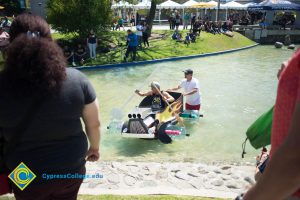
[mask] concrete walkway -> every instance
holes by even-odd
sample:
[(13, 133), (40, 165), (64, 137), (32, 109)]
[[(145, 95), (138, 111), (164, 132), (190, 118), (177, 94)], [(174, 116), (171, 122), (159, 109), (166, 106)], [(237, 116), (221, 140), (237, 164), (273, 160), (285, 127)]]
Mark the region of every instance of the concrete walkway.
[(103, 175), (103, 178), (97, 179), (85, 179), (82, 185), (79, 193), (96, 195), (103, 194), (128, 195), (168, 194), (179, 195), (185, 195), (222, 198), (233, 198), (243, 192), (253, 184), (253, 180), (254, 166), (220, 165), (215, 166), (198, 163), (161, 163), (139, 162), (100, 162), (98, 163), (87, 163), (87, 174), (99, 174)]

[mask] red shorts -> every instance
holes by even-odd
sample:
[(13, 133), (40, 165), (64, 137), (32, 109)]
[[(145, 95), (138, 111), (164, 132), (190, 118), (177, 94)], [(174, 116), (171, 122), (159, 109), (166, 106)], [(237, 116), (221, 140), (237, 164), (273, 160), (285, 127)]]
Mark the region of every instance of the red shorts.
[(185, 108), (187, 110), (196, 110), (200, 111), (201, 105), (200, 104), (198, 105), (190, 105), (186, 103)]

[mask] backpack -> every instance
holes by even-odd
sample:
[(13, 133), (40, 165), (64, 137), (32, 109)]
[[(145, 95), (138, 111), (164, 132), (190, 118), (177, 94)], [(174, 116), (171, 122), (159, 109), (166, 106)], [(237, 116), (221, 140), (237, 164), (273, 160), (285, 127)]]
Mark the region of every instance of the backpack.
[(272, 143), (271, 142), (271, 133), (273, 117), (274, 105), (273, 107), (259, 117), (248, 129), (246, 133), (247, 138), (246, 139), (242, 145), (243, 150), (242, 157), (243, 159), (244, 157), (246, 144), (247, 140), (249, 140), (251, 145), (256, 149), (267, 146)]

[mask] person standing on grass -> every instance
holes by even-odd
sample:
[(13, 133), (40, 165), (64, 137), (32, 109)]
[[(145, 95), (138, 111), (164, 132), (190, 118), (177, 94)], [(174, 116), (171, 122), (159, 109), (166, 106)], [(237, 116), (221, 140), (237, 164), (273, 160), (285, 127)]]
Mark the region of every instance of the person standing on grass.
[(132, 58), (134, 62), (136, 59), (136, 54), (138, 43), (138, 39), (136, 34), (134, 33), (129, 29), (128, 31), (127, 29), (127, 35), (128, 33), (127, 40), (127, 46), (128, 44), (126, 52), (124, 56), (124, 62), (126, 62), (128, 57), (131, 52), (133, 53), (133, 57)]
[(200, 111), (201, 105), (201, 100), (199, 84), (197, 79), (193, 77), (193, 70), (189, 69), (188, 69), (184, 71), (185, 79), (181, 81), (181, 83), (175, 88), (167, 90), (168, 91), (174, 91), (178, 90), (182, 88), (184, 91), (183, 96), (187, 97), (186, 98), (186, 101), (185, 110), (195, 110)]
[(147, 44), (147, 47), (149, 47), (149, 40), (148, 42), (149, 37), (149, 33), (147, 32), (149, 32), (149, 28), (147, 24), (145, 23), (143, 27), (143, 41), (145, 48)]
[(175, 19), (176, 30), (177, 30), (178, 32), (179, 28), (181, 22), (181, 18), (179, 14), (177, 12)]
[(188, 29), (188, 26), (191, 19), (190, 18), (190, 14), (189, 13), (185, 13), (184, 18), (184, 25), (183, 29)]
[(124, 32), (125, 30), (124, 25), (124, 21), (121, 16), (118, 20), (118, 26), (117, 30), (118, 28), (120, 32), (122, 26), (123, 30)]
[[(10, 33), (11, 37), (4, 68), (0, 73), (0, 125), (1, 129), (0, 140), (1, 150), (0, 154), (1, 170), (4, 164), (10, 173), (22, 162), (37, 176), (24, 190), (20, 190), (17, 185), (11, 184), (16, 200), (48, 200), (53, 199), (76, 200), (83, 178), (73, 179), (60, 179), (46, 180), (42, 174), (58, 174), (62, 175), (73, 174), (85, 175), (85, 167), (86, 161), (97, 161), (100, 156), (99, 150), (100, 144), (100, 126), (98, 101), (93, 87), (85, 75), (76, 69), (68, 68), (62, 50), (52, 38), (49, 26), (43, 18), (29, 13), (18, 15), (12, 24)], [(28, 122), (24, 130), (17, 131), (20, 127), (24, 127), (24, 121)], [(84, 132), (81, 120), (82, 118), (85, 130)]]
[(92, 59), (96, 59), (96, 54), (97, 42), (97, 38), (93, 30), (91, 30), (87, 39), (87, 45), (89, 49), (90, 58)]
[(142, 22), (141, 24), (136, 26), (137, 33), (136, 34), (138, 38), (138, 47), (141, 48), (142, 47), (143, 37), (143, 27)]
[(172, 30), (175, 30), (176, 22), (176, 14), (174, 13), (172, 13)]
[(191, 30), (195, 29), (194, 28), (194, 25), (196, 21), (196, 16), (194, 13), (191, 19)]
[(173, 17), (171, 13), (168, 19), (170, 30), (173, 30)]
[(136, 22), (135, 17), (133, 14), (130, 20), (131, 28), (134, 26), (135, 26), (135, 20)]

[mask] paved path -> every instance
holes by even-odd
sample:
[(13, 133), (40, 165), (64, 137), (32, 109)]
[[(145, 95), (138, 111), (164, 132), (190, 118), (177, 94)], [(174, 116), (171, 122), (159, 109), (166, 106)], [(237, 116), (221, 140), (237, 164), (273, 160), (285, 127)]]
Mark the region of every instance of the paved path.
[(232, 198), (243, 192), (254, 182), (252, 178), (253, 176), (254, 166), (248, 166), (222, 165), (214, 166), (197, 163), (167, 163), (133, 162), (100, 162), (98, 163), (87, 163), (87, 174), (100, 174), (104, 177), (100, 179), (85, 179), (80, 190), (80, 194), (112, 194), (121, 195), (154, 194), (163, 194), (186, 195), (209, 197)]

